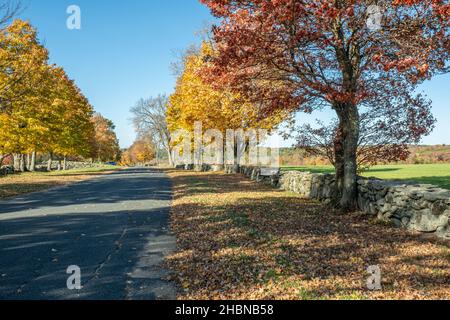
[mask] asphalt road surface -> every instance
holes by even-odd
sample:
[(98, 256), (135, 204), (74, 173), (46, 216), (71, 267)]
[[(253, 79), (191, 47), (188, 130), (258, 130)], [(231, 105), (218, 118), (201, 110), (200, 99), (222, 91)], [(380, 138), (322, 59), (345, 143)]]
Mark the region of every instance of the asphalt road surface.
[[(6, 201), (0, 202), (0, 300), (41, 300), (81, 299), (86, 300), (134, 300), (175, 299), (175, 290), (174, 285), (164, 279), (169, 274), (162, 266), (165, 255), (175, 248), (175, 239), (168, 231), (169, 212), (171, 197), (171, 181), (161, 172), (148, 168), (124, 170), (60, 188), (23, 196)], [(67, 281), (70, 276), (67, 272), (68, 266), (79, 266), (81, 274), (81, 290), (68, 290)], [(75, 280), (68, 284), (76, 284)]]

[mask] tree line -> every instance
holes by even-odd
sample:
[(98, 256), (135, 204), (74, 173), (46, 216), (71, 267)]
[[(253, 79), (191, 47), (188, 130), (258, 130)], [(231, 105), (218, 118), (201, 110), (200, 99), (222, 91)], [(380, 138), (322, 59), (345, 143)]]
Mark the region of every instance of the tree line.
[(37, 157), (45, 155), (48, 160), (48, 170), (51, 170), (52, 159), (58, 159), (79, 158), (103, 161), (115, 161), (119, 156), (120, 150), (113, 123), (94, 111), (92, 106), (73, 80), (69, 78), (63, 68), (49, 62), (49, 52), (39, 41), (36, 29), (28, 22), (18, 19), (9, 23), (12, 13), (9, 7), (3, 6), (4, 16), (0, 25), (0, 168), (5, 159), (12, 159), (16, 171), (35, 171)]

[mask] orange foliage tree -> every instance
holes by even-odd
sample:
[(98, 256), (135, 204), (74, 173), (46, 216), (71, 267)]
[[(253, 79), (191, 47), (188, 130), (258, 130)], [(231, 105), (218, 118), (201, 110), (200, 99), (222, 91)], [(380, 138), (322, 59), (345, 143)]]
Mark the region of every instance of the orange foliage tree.
[[(202, 0), (222, 22), (219, 26), (214, 27), (215, 53), (209, 60), (209, 64), (204, 73), (204, 78), (215, 85), (233, 87), (235, 91), (253, 101), (264, 100), (264, 113), (268, 115), (279, 110), (311, 112), (316, 109), (329, 108), (335, 112), (339, 122), (334, 141), (336, 158), (337, 188), (336, 197), (343, 210), (350, 210), (356, 207), (357, 191), (357, 148), (360, 132), (360, 108), (376, 105), (383, 107), (402, 108), (409, 106), (408, 112), (429, 117), (428, 104), (414, 95), (417, 85), (436, 74), (448, 71), (447, 64), (450, 50), (449, 31), (449, 3), (444, 0), (396, 0), (392, 1), (318, 0)], [(411, 122), (411, 129), (418, 137), (428, 130), (420, 123)], [(379, 7), (372, 7), (379, 2)]]

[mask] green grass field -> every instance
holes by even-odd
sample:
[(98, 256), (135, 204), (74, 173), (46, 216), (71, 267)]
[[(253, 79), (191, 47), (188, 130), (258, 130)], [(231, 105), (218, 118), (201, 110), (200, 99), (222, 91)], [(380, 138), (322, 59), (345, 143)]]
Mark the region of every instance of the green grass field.
[[(414, 181), (418, 183), (436, 185), (450, 190), (450, 164), (433, 164), (429, 165), (388, 165), (376, 166), (365, 172), (361, 175), (368, 177), (374, 177), (389, 180), (399, 180)], [(316, 173), (333, 173), (334, 171), (333, 167), (329, 166), (305, 166), (303, 167), (283, 167), (284, 171), (294, 170), (303, 171), (308, 171)]]

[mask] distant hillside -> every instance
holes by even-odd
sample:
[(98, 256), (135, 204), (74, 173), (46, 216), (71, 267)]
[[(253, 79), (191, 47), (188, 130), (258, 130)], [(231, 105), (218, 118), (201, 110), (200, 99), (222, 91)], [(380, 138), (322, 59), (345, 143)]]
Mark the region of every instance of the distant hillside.
[[(424, 145), (418, 146), (409, 146), (411, 153), (407, 161), (401, 162), (397, 162), (403, 164), (427, 164), (450, 163), (450, 145), (436, 145), (432, 146)], [(307, 156), (304, 150), (293, 148), (283, 148), (281, 151), (281, 162), (282, 166), (292, 166), (315, 165), (327, 165), (330, 163), (325, 159)]]

